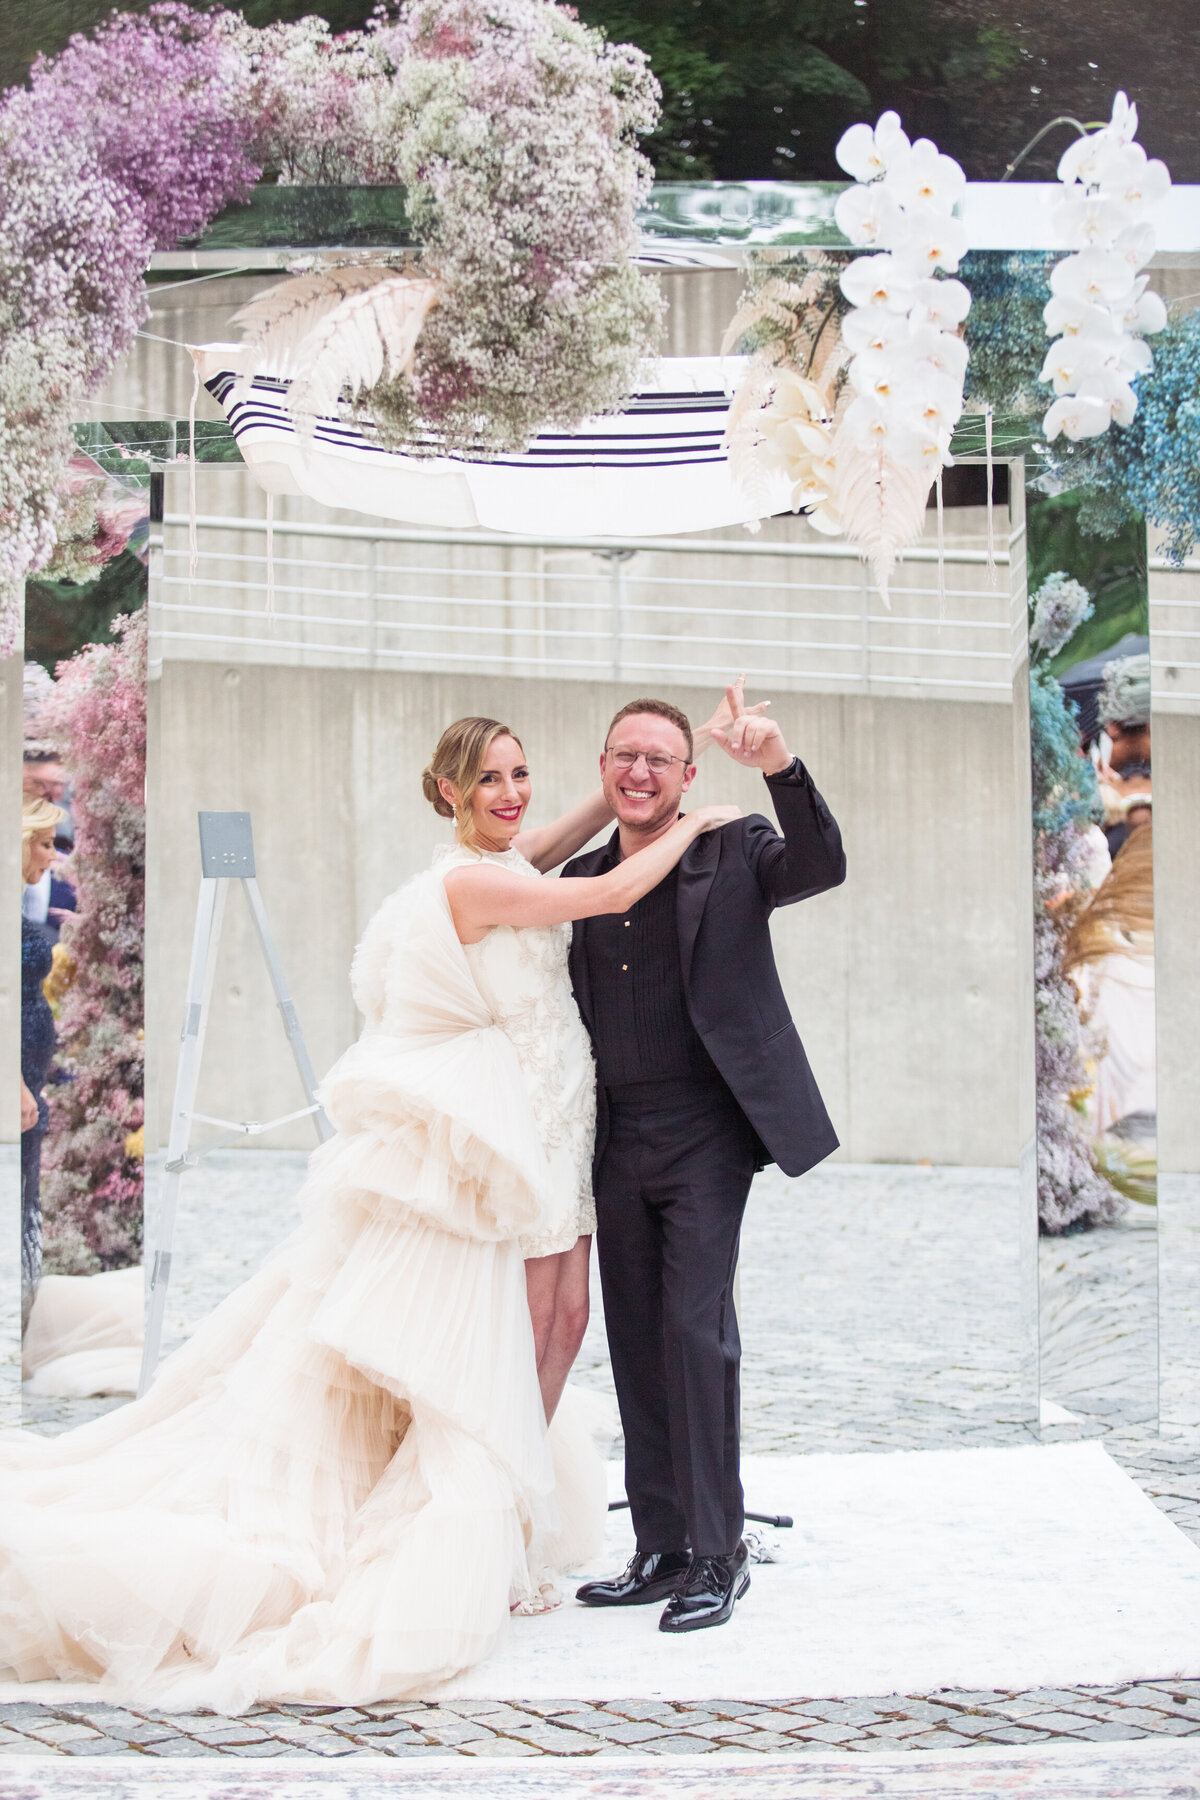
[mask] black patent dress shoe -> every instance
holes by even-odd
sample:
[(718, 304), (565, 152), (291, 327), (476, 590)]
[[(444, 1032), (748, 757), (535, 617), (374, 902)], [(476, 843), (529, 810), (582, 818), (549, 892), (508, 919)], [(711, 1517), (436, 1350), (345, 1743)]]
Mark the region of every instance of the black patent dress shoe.
[(727, 1556), (694, 1558), (670, 1599), (659, 1621), (660, 1631), (678, 1633), (724, 1624), (731, 1617), (735, 1602), (744, 1595), (750, 1584), (748, 1569), (749, 1554), (745, 1541), (740, 1541), (735, 1552)]
[(659, 1601), (672, 1594), (693, 1561), (687, 1551), (657, 1553), (637, 1552), (621, 1575), (609, 1580), (596, 1580), (585, 1583), (576, 1592), (576, 1599), (590, 1606), (613, 1606), (647, 1604)]

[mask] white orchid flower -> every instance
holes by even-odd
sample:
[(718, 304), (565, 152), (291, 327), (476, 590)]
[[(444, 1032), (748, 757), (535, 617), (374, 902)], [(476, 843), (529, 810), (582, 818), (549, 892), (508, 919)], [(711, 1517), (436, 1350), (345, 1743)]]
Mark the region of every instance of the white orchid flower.
[(1135, 274), (1151, 260), (1155, 247), (1155, 237), (1153, 227), (1146, 221), (1121, 230), (1111, 246), (1112, 253), (1122, 259), (1130, 275)]
[(964, 378), (969, 358), (968, 346), (961, 337), (927, 324), (918, 326), (913, 332), (906, 347), (907, 356), (916, 363), (927, 364), (940, 374), (948, 376), (960, 387)]
[(966, 178), (961, 166), (952, 158), (939, 152), (932, 140), (922, 138), (916, 141), (907, 153), (898, 157), (888, 168), (885, 185), (905, 209), (928, 210), (940, 213), (949, 213), (965, 192)]
[(971, 308), (971, 296), (965, 284), (956, 279), (938, 279), (929, 276), (916, 283), (914, 322), (920, 324), (931, 324), (945, 331), (953, 331), (965, 320)]
[(828, 502), (805, 512), (809, 524), (824, 535), (836, 536), (841, 534), (843, 530), (841, 518), (835, 507)]
[(855, 259), (841, 272), (840, 285), (843, 293), (854, 307), (879, 306), (898, 313), (907, 313), (913, 302), (913, 278), (892, 255), (885, 253)]
[(1153, 335), (1165, 328), (1168, 318), (1166, 307), (1161, 297), (1156, 292), (1146, 291), (1138, 296), (1131, 305), (1118, 315), (1118, 322), (1128, 330)]
[(874, 133), (876, 145), (883, 156), (885, 167), (890, 167), (893, 161), (902, 156), (910, 149), (910, 141), (902, 126), (899, 114), (893, 110), (886, 110), (877, 120)]
[(844, 190), (835, 204), (835, 223), (852, 244), (861, 247), (887, 244), (900, 220), (899, 206), (885, 184), (875, 183), (867, 186), (857, 184)]
[(1106, 130), (1121, 144), (1129, 144), (1136, 136), (1138, 125), (1138, 114), (1136, 105), (1129, 101), (1124, 91), (1119, 90), (1114, 98), (1111, 120)]
[(1061, 396), (1077, 391), (1080, 383), (1086, 376), (1115, 365), (1119, 346), (1123, 340), (1119, 337), (1106, 338), (1078, 335), (1072, 338), (1060, 338), (1049, 346), (1038, 380), (1052, 383), (1055, 394)]
[(1055, 400), (1045, 415), (1043, 421), (1043, 430), (1047, 438), (1052, 440), (1062, 432), (1072, 442), (1099, 436), (1108, 429), (1112, 419), (1111, 408), (1104, 400), (1081, 395), (1068, 395)]
[(891, 460), (904, 467), (927, 471), (928, 479), (931, 483), (943, 465), (951, 460), (949, 453), (950, 433), (922, 429), (918, 423), (906, 422), (893, 427), (886, 446), (886, 453)]
[(921, 433), (943, 434), (951, 432), (963, 412), (961, 384), (931, 369), (918, 381), (914, 380), (910, 390), (896, 409), (897, 423)]
[(1080, 190), (1068, 189), (1064, 198), (1053, 207), (1052, 218), (1054, 230), (1064, 243), (1075, 245), (1107, 245), (1118, 232), (1134, 222), (1134, 209), (1116, 196), (1104, 193), (1085, 193)]
[(1117, 356), (1111, 365), (1121, 375), (1130, 380), (1148, 372), (1153, 368), (1154, 358), (1149, 346), (1141, 336), (1123, 335), (1116, 341), (1119, 347)]
[(857, 394), (875, 397), (883, 406), (891, 403), (907, 379), (907, 359), (897, 353), (898, 345), (888, 345), (879, 349), (867, 349), (854, 356), (847, 379)]
[(873, 396), (860, 394), (848, 405), (844, 418), (846, 428), (857, 447), (863, 450), (881, 449), (885, 447), (892, 422), (890, 411)]
[(901, 126), (899, 115), (893, 111), (884, 111), (874, 129), (864, 123), (854, 124), (843, 134), (835, 149), (835, 160), (857, 182), (870, 183), (883, 174), (894, 161), (909, 150), (909, 140)]
[(1085, 336), (1105, 338), (1115, 335), (1119, 328), (1107, 307), (1069, 295), (1055, 294), (1042, 311), (1048, 332), (1068, 338)]
[(1050, 285), (1053, 294), (1098, 303), (1120, 300), (1128, 292), (1130, 273), (1129, 264), (1123, 255), (1111, 249), (1088, 248), (1075, 253), (1057, 264), (1051, 272)]
[(1086, 376), (1079, 384), (1078, 397), (1098, 400), (1108, 405), (1111, 419), (1120, 425), (1126, 427), (1131, 424), (1137, 409), (1137, 397), (1131, 386), (1113, 369), (1102, 369)]
[(922, 213), (912, 215), (912, 231), (906, 233), (903, 252), (898, 254), (899, 260), (913, 279), (931, 275), (938, 268), (952, 274), (956, 271), (968, 245), (967, 231), (962, 222), (950, 216)]
[(876, 144), (875, 132), (866, 123), (855, 123), (843, 134), (835, 148), (835, 160), (856, 182), (869, 183), (885, 172), (886, 164), (882, 151)]
[(852, 352), (859, 352), (869, 348), (879, 348), (907, 336), (908, 326), (905, 316), (880, 305), (856, 306), (843, 317), (841, 328), (843, 341)]
[(935, 433), (917, 432), (906, 442), (904, 460), (907, 466), (925, 469), (931, 482), (935, 479), (942, 468), (953, 464), (953, 458), (950, 452), (951, 435), (949, 431)]
[(1056, 171), (1058, 180), (1065, 185), (1078, 184), (1086, 188), (1098, 185), (1100, 167), (1112, 158), (1115, 147), (1103, 131), (1077, 138), (1062, 155)]
[[(1143, 154), (1141, 167), (1129, 173), (1120, 185), (1119, 194), (1123, 202), (1132, 208), (1146, 210), (1158, 204), (1171, 189), (1171, 178), (1166, 164), (1160, 159), (1147, 160)], [(1136, 151), (1141, 146), (1133, 145), (1129, 148)]]
[(793, 370), (784, 368), (777, 372), (769, 410), (773, 415), (790, 419), (799, 418), (824, 423), (829, 420), (826, 398), (817, 387)]

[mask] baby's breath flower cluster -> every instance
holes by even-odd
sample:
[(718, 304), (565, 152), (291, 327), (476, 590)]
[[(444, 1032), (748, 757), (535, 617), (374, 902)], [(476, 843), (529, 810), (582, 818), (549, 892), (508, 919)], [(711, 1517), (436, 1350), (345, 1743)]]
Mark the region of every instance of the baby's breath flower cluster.
[(112, 479), (91, 457), (81, 454), (73, 456), (59, 484), (59, 511), (54, 552), (41, 571), (47, 579), (83, 585), (97, 578), (108, 563), (128, 546), (134, 533), (146, 523), (147, 496)]
[(58, 668), (58, 680), (40, 708), (39, 733), (57, 746), (74, 782), (75, 847), (70, 867), (77, 885), (79, 910), (63, 925), (62, 946), (73, 971), (57, 1020), (60, 1057), (74, 1079), (51, 1089), (51, 1123), (42, 1166), (47, 1271), (77, 1275), (130, 1264), (140, 1251), (143, 1169), (130, 1141), (144, 1124), (143, 970), (144, 964), (146, 669), (147, 620), (145, 611), (113, 621), (115, 642), (90, 646)]
[(1044, 656), (1053, 657), (1069, 640), (1081, 624), (1092, 615), (1094, 608), (1087, 589), (1063, 572), (1054, 572), (1044, 580), (1032, 598), (1029, 637), (1031, 645)]
[(61, 472), (71, 453), (71, 420), (130, 347), (145, 312), (142, 278), (151, 252), (200, 227), (231, 199), (244, 195), (259, 170), (248, 154), (256, 123), (245, 102), (248, 88), (223, 16), (163, 3), (136, 17), (115, 15), (89, 38), (76, 35), (57, 59), (36, 63), (28, 89), (14, 89), (0, 99), (0, 605), (0, 650), (10, 648), (18, 620), (22, 578), (47, 563), (54, 552)]
[(12, 643), (22, 576), (45, 565), (54, 551), (60, 473), (70, 454), (70, 421), (129, 348), (145, 314), (142, 278), (150, 254), (198, 231), (270, 166), (284, 183), (401, 183), (440, 292), (409, 377), (384, 384), (366, 397), (367, 413), (391, 442), (437, 439), (437, 448), (486, 455), (521, 447), (545, 425), (568, 429), (623, 402), (659, 329), (658, 290), (633, 267), (635, 208), (651, 177), (636, 141), (657, 119), (658, 89), (640, 50), (612, 44), (548, 0), (416, 0), (398, 14), (381, 9), (364, 30), (334, 36), (319, 18), (255, 29), (223, 9), (203, 13), (169, 0), (136, 15), (114, 14), (89, 37), (75, 36), (57, 59), (37, 63), (29, 86), (0, 98), (0, 603), (6, 607), (0, 650)]
[(388, 440), (409, 446), (425, 427), (436, 433), (437, 448), (484, 455), (523, 448), (540, 428), (574, 428), (586, 417), (616, 409), (635, 385), (639, 362), (655, 345), (661, 316), (657, 288), (631, 264), (637, 245), (634, 212), (652, 174), (636, 143), (657, 117), (658, 90), (642, 51), (608, 42), (549, 0), (493, 0), (484, 14), (475, 0), (415, 0), (376, 41), (395, 71), (381, 96), (375, 143), (392, 147), (390, 178), (404, 184), (414, 225), (442, 291), (418, 338), (412, 377), (375, 388), (366, 409)]
[(1149, 725), (1151, 708), (1151, 684), (1150, 661), (1148, 652), (1118, 658), (1103, 667), (1103, 686), (1098, 703), (1098, 717), (1103, 724), (1116, 723), (1144, 727)]

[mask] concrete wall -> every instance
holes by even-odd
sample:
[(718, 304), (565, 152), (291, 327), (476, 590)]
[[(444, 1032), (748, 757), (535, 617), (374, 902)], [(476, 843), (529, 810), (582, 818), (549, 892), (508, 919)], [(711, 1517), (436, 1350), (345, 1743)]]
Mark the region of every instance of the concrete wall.
[[(776, 708), (789, 742), (807, 761), (843, 828), (851, 873), (844, 888), (777, 915), (774, 940), (788, 995), (849, 1158), (1014, 1165), (1019, 1150), (1013, 787), (1011, 709), (993, 704), (782, 694)], [(154, 698), (151, 851), (155, 890), (149, 949), (148, 1034), (160, 1132), (165, 1139), (198, 881), (196, 810), (250, 809), (253, 813), (261, 884), (317, 1069), (324, 1070), (358, 1032), (346, 976), (356, 938), (380, 899), (426, 861), (447, 830), (421, 798), (418, 776), (444, 723), (469, 711), (502, 717), (521, 732), (535, 775), (535, 820), (552, 816), (595, 780), (596, 756), (611, 713), (630, 696), (629, 684), (524, 681), (508, 678), (167, 662)], [(295, 1109), (299, 1092), (241, 894), (232, 893), (198, 1110), (226, 1119), (267, 1118)], [(696, 796), (764, 809), (762, 780), (713, 752), (703, 765)], [(708, 715), (715, 692), (674, 686), (664, 692), (698, 719)], [(266, 1141), (306, 1146), (312, 1133), (302, 1124)]]
[(1156, 1031), (1158, 1059), (1159, 1167), (1168, 1174), (1200, 1172), (1200, 936), (1196, 923), (1200, 889), (1200, 833), (1197, 829), (1197, 797), (1200, 793), (1200, 715), (1159, 710), (1153, 720), (1155, 871)]

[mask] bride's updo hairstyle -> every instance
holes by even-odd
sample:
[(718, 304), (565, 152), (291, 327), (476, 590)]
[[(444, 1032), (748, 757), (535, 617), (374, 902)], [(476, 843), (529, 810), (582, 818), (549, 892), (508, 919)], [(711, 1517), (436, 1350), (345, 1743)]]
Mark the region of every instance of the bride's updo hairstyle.
[[(493, 719), (473, 716), (454, 721), (441, 735), (430, 763), (422, 773), (422, 786), (425, 797), (440, 817), (455, 820), (460, 840), (467, 848), (476, 848), (471, 798), (483, 772), (490, 747), (499, 737), (511, 737), (520, 746), (521, 741), (508, 726)], [(437, 787), (440, 779), (453, 783), (459, 797), (457, 806), (452, 806)]]

